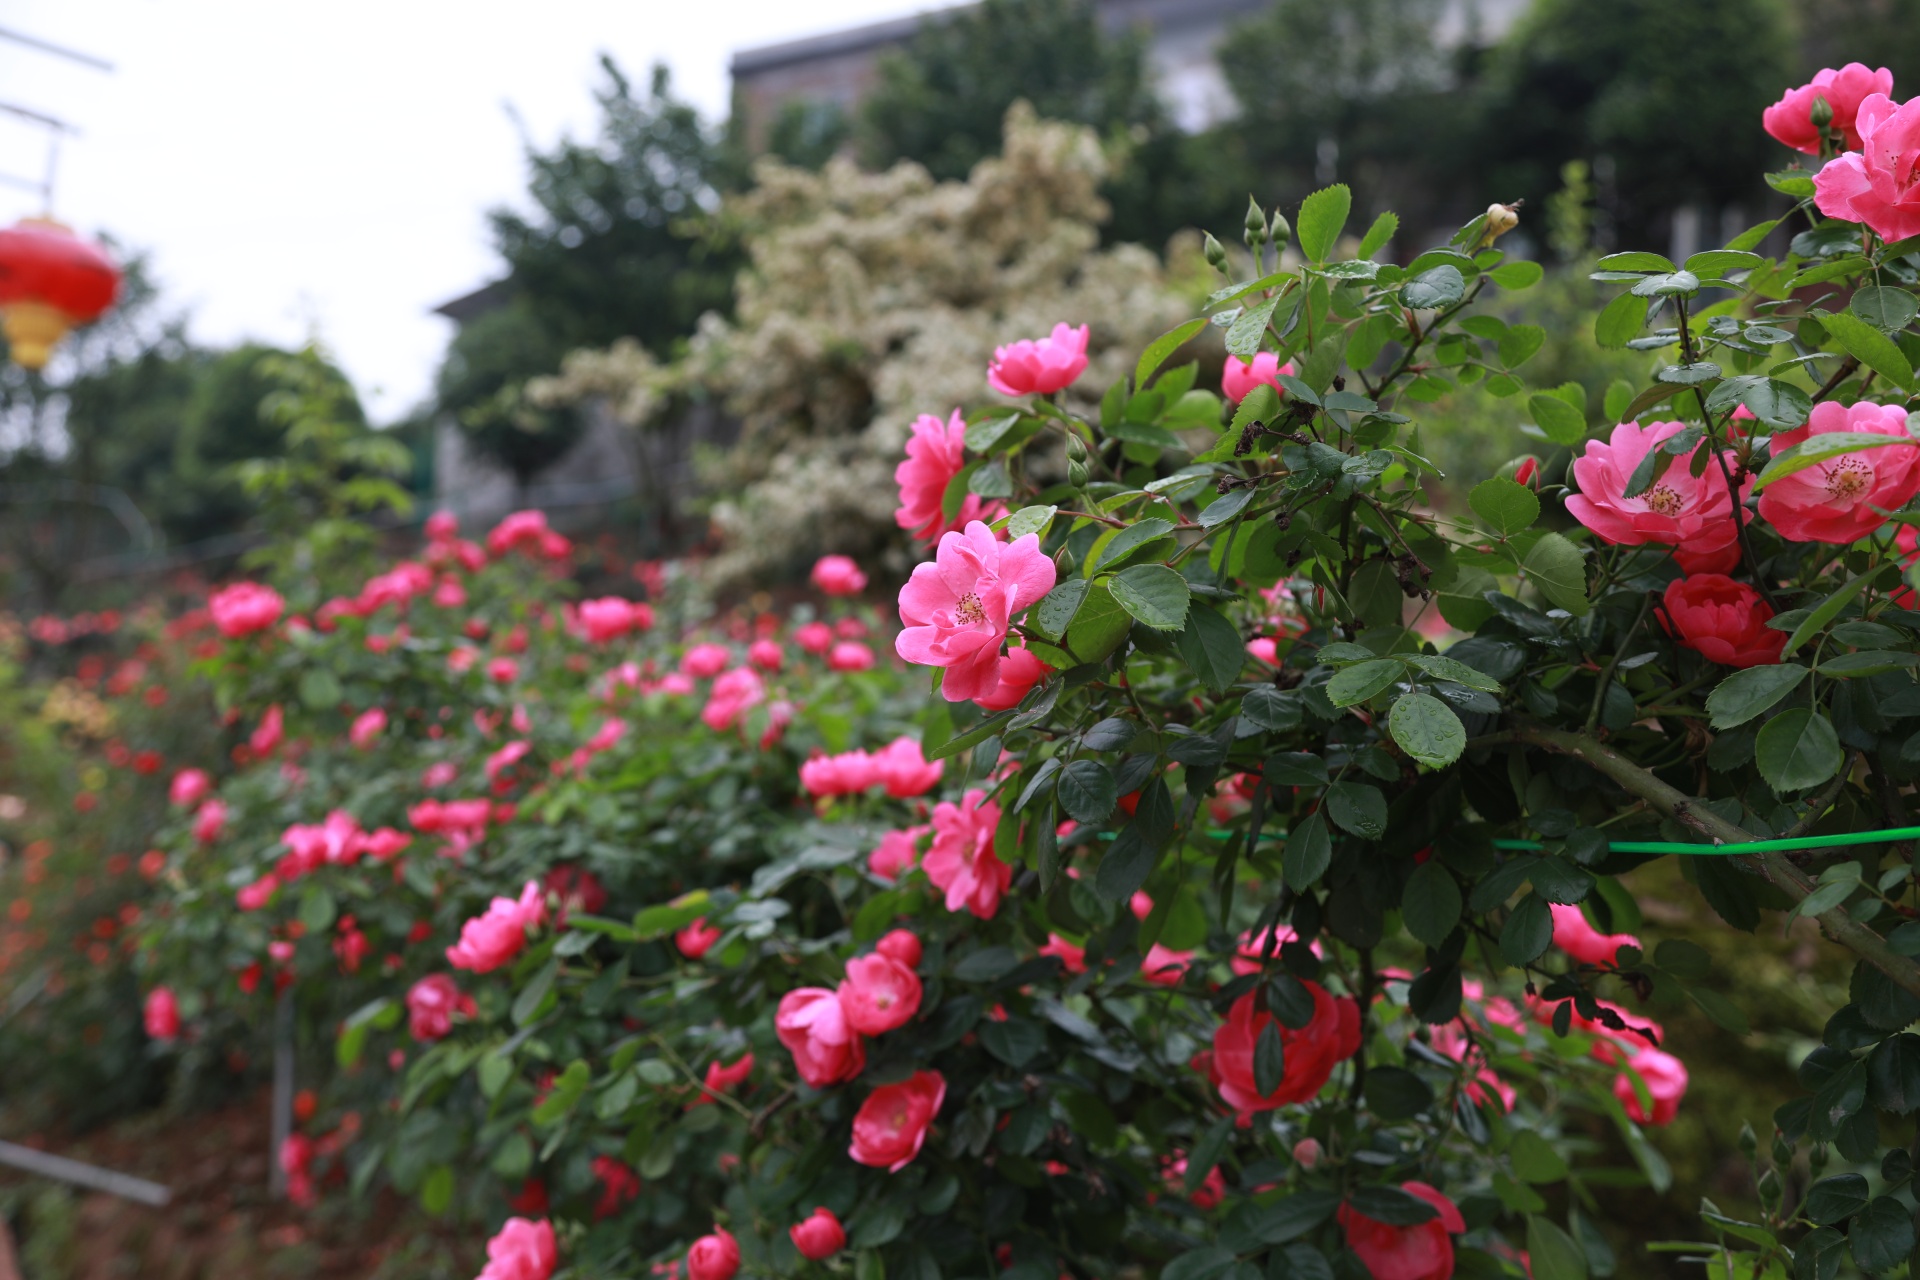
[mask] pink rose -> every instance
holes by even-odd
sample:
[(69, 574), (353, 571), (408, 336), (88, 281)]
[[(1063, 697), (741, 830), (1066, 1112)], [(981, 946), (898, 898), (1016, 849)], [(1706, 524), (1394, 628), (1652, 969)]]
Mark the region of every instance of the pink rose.
[(702, 959), (724, 933), (719, 928), (708, 925), (704, 916), (693, 921), (674, 934), (677, 949), (689, 960)]
[(714, 677), (726, 670), (731, 660), (731, 654), (725, 645), (710, 642), (693, 645), (682, 657), (679, 668), (686, 675), (701, 679)]
[(547, 914), (544, 898), (538, 883), (528, 880), (518, 901), (504, 897), (494, 897), (485, 914), (468, 919), (463, 925), (459, 942), (445, 953), (454, 967), (484, 974), (507, 964), (525, 947), (527, 931), (544, 923)]
[(1758, 513), (1789, 541), (1845, 545), (1863, 538), (1886, 521), (1885, 512), (1899, 509), (1920, 492), (1920, 446), (1909, 433), (1907, 412), (1899, 406), (1860, 402), (1847, 407), (1828, 400), (1814, 407), (1807, 425), (1773, 436), (1772, 450), (1775, 457), (1811, 438), (1838, 432), (1872, 434), (1903, 442), (1842, 454), (1772, 482), (1761, 494)]
[[(1290, 925), (1279, 924), (1266, 931), (1247, 931), (1240, 936), (1235, 955), (1230, 959), (1230, 966), (1235, 974), (1241, 976), (1260, 972), (1269, 955), (1277, 962), (1283, 946), (1297, 939), (1297, 935)], [(1322, 955), (1321, 945), (1316, 942), (1310, 945), (1315, 956)]]
[(831, 670), (842, 672), (859, 672), (871, 669), (876, 661), (873, 651), (865, 645), (850, 641), (841, 641), (834, 644), (828, 656), (828, 665)]
[(1072, 384), (1086, 368), (1089, 328), (1085, 324), (1073, 329), (1063, 322), (1056, 324), (1049, 337), (1036, 340), (1023, 339), (997, 348), (988, 370), (988, 381), (993, 390), (1007, 396), (1042, 395), (1054, 393)]
[(388, 717), (383, 708), (375, 707), (363, 712), (355, 718), (349, 730), (349, 741), (357, 750), (368, 750), (374, 746), (387, 727)]
[(932, 818), (934, 838), (922, 865), (930, 881), (945, 893), (945, 904), (950, 913), (965, 909), (983, 920), (996, 914), (1002, 894), (1011, 886), (1012, 868), (996, 856), (993, 843), (995, 828), (1002, 814), (999, 805), (984, 800), (984, 791), (975, 789), (967, 791), (959, 804), (944, 801), (936, 806)]
[(390, 827), (382, 827), (366, 834), (364, 847), (367, 855), (382, 862), (390, 859), (410, 846), (413, 837)]
[(797, 1073), (809, 1086), (818, 1089), (855, 1078), (865, 1067), (864, 1040), (851, 1028), (836, 992), (822, 988), (800, 988), (785, 994), (778, 1005), (775, 1022), (776, 1036), (793, 1056)]
[(1085, 948), (1075, 945), (1056, 933), (1049, 933), (1047, 943), (1038, 949), (1037, 955), (1053, 957), (1060, 960), (1066, 973), (1071, 974), (1080, 974), (1086, 972)]
[(533, 745), (526, 740), (516, 740), (507, 743), (489, 755), (483, 764), (483, 771), (490, 783), (499, 781), (502, 775), (530, 753)]
[(249, 746), (255, 757), (264, 757), (271, 754), (284, 740), (284, 715), (281, 705), (276, 703), (269, 706), (249, 739)]
[(1767, 133), (1789, 147), (1809, 155), (1820, 154), (1821, 132), (1812, 122), (1811, 115), (1816, 98), (1824, 98), (1833, 112), (1830, 127), (1845, 137), (1849, 149), (1859, 150), (1863, 140), (1857, 128), (1857, 117), (1865, 100), (1872, 95), (1891, 97), (1894, 75), (1885, 67), (1875, 71), (1856, 61), (1837, 71), (1830, 68), (1819, 71), (1808, 84), (1787, 91), (1780, 100), (1763, 111), (1763, 126)]
[[(1256, 1007), (1257, 992), (1248, 992), (1233, 1003), (1226, 1020), (1217, 1028), (1213, 1040), (1213, 1061), (1222, 1098), (1243, 1115), (1312, 1099), (1328, 1081), (1335, 1066), (1359, 1051), (1361, 1040), (1359, 1008), (1351, 998), (1335, 998), (1316, 982), (1303, 981), (1315, 1008), (1307, 1025), (1293, 1029), (1277, 1022), (1266, 1009)], [(1283, 1077), (1272, 1094), (1261, 1094), (1255, 1081), (1254, 1058), (1259, 1037), (1269, 1024), (1277, 1026), (1283, 1049)]]
[(222, 635), (231, 638), (239, 638), (267, 629), (278, 620), (284, 609), (284, 599), (271, 587), (249, 582), (234, 583), (209, 597), (209, 609), (216, 627)]
[(518, 661), (509, 657), (497, 657), (487, 662), (486, 671), (488, 678), (498, 683), (506, 684), (511, 683), (518, 679), (520, 669)]
[(410, 988), (406, 997), (410, 1034), (420, 1042), (433, 1042), (450, 1034), (454, 1016), (470, 1017), (474, 1015), (476, 1007), (472, 997), (460, 991), (450, 974), (436, 973), (421, 979)]
[(889, 796), (902, 799), (922, 796), (939, 783), (944, 771), (944, 761), (927, 761), (917, 740), (903, 735), (870, 757), (875, 773)]
[(1910, 185), (1915, 165), (1920, 162), (1920, 98), (1896, 105), (1884, 93), (1872, 93), (1861, 102), (1855, 123), (1860, 150), (1850, 151), (1829, 161), (1814, 177), (1816, 206), (1830, 217), (1866, 224), (1885, 241), (1892, 242), (1920, 233), (1920, 195)]
[(848, 960), (846, 975), (837, 992), (848, 1023), (855, 1032), (870, 1036), (883, 1034), (906, 1024), (919, 1011), (922, 995), (921, 982), (912, 969), (886, 955), (877, 953)]
[(1466, 1224), (1455, 1203), (1427, 1183), (1411, 1181), (1402, 1183), (1400, 1189), (1429, 1203), (1439, 1212), (1437, 1217), (1409, 1225), (1387, 1224), (1365, 1216), (1348, 1204), (1341, 1205), (1337, 1216), (1349, 1246), (1375, 1280), (1449, 1280), (1454, 1270), (1454, 1251), (1450, 1235), (1466, 1231)]
[(1616, 1077), (1612, 1089), (1631, 1119), (1637, 1123), (1664, 1126), (1674, 1119), (1689, 1082), (1688, 1070), (1678, 1058), (1657, 1049), (1644, 1048), (1632, 1053), (1626, 1064), (1643, 1080), (1652, 1102), (1651, 1112), (1642, 1106), (1631, 1076), (1624, 1073)]
[(834, 596), (858, 595), (867, 586), (868, 578), (850, 557), (836, 554), (821, 557), (814, 566), (810, 575), (812, 583), (826, 594)]
[(717, 732), (732, 729), (749, 708), (765, 700), (765, 686), (759, 675), (749, 667), (739, 667), (721, 674), (713, 684), (708, 702), (702, 710), (701, 718), (707, 726)]
[[(1660, 544), (1685, 547), (1694, 554), (1712, 554), (1736, 541), (1738, 535), (1729, 491), (1717, 464), (1711, 462), (1699, 477), (1691, 475), (1690, 457), (1674, 458), (1659, 481), (1635, 498), (1621, 497), (1635, 470), (1648, 453), (1687, 428), (1681, 422), (1658, 422), (1650, 424), (1623, 423), (1613, 428), (1609, 442), (1587, 441), (1584, 455), (1573, 462), (1571, 470), (1581, 492), (1565, 499), (1567, 511), (1606, 542), (1622, 545)], [(1742, 483), (1743, 500), (1751, 484), (1750, 479)]]
[(458, 518), (453, 512), (441, 510), (429, 516), (425, 523), (424, 530), (425, 534), (431, 541), (442, 542), (455, 538), (458, 533)]
[(553, 1230), (548, 1220), (531, 1221), (511, 1216), (487, 1244), (487, 1263), (476, 1280), (549, 1280), (557, 1264), (557, 1249)]
[(653, 624), (652, 608), (643, 603), (636, 603), (617, 597), (605, 597), (582, 602), (578, 611), (580, 625), (589, 642), (597, 644), (605, 643), (633, 631), (647, 631)]
[(1260, 351), (1250, 363), (1232, 355), (1228, 355), (1222, 374), (1222, 390), (1227, 399), (1237, 405), (1260, 384), (1272, 386), (1283, 398), (1286, 392), (1279, 381), (1279, 375), (1294, 375), (1296, 370), (1292, 360), (1281, 366), (1274, 352)]
[(1034, 687), (1052, 672), (1053, 668), (1024, 647), (1012, 647), (1000, 663), (997, 688), (986, 695), (974, 698), (976, 705), (989, 712), (1008, 710), (1018, 705)]
[(799, 773), (801, 785), (810, 794), (820, 798), (859, 794), (880, 781), (873, 757), (867, 752), (855, 750), (829, 756), (815, 756), (802, 763)]
[(917, 826), (904, 830), (889, 831), (882, 836), (879, 846), (869, 854), (868, 866), (870, 873), (887, 880), (897, 880), (902, 873), (916, 865), (918, 859), (917, 840), (930, 829), (925, 826)]
[(169, 800), (174, 806), (183, 808), (192, 807), (207, 796), (212, 788), (212, 779), (206, 771), (196, 768), (180, 770), (173, 778), (169, 788)]
[(907, 662), (947, 668), (941, 691), (948, 701), (960, 701), (993, 695), (1000, 686), (1001, 647), (1013, 617), (1051, 591), (1056, 581), (1055, 564), (1040, 551), (1036, 535), (1028, 534), (1007, 545), (997, 541), (984, 523), (970, 523), (964, 533), (946, 533), (940, 541), (935, 562), (918, 564), (899, 596), (899, 613), (905, 628), (896, 638), (896, 650)]
[(690, 1106), (697, 1106), (711, 1104), (721, 1092), (730, 1093), (746, 1082), (751, 1075), (754, 1065), (754, 1055), (750, 1052), (745, 1054), (731, 1066), (725, 1066), (717, 1059), (709, 1063), (703, 1079), (703, 1093)]
[(801, 1255), (811, 1261), (823, 1261), (846, 1247), (847, 1236), (837, 1216), (825, 1207), (817, 1207), (811, 1216), (790, 1227), (789, 1234), (795, 1247)]
[(229, 810), (225, 801), (216, 798), (206, 800), (196, 812), (193, 825), (194, 838), (204, 844), (209, 844), (219, 839), (223, 831)]
[(1301, 1140), (1294, 1145), (1292, 1152), (1294, 1160), (1303, 1168), (1310, 1171), (1317, 1167), (1323, 1155), (1322, 1146), (1317, 1140), (1309, 1137)]
[(1602, 934), (1590, 923), (1579, 906), (1549, 903), (1553, 922), (1552, 943), (1582, 964), (1609, 965), (1615, 963), (1615, 954), (1620, 947), (1629, 946), (1639, 949), (1642, 945), (1636, 936), (1624, 934)]
[(1192, 961), (1193, 952), (1172, 950), (1157, 942), (1150, 947), (1142, 963), (1140, 972), (1143, 979), (1151, 983), (1164, 986), (1179, 986)]
[(945, 491), (964, 465), (964, 440), (966, 423), (957, 408), (946, 422), (930, 415), (921, 415), (911, 424), (905, 459), (894, 470), (899, 491), (899, 506), (895, 514), (896, 523), (922, 541), (934, 542), (947, 532), (960, 530), (972, 521), (988, 517), (992, 508), (977, 495), (968, 494), (954, 517), (950, 521), (942, 510)]
[(769, 639), (762, 639), (753, 643), (748, 650), (748, 661), (753, 667), (770, 674), (780, 672), (785, 666), (785, 653), (783, 647), (776, 641)]
[(922, 944), (918, 936), (905, 928), (895, 928), (875, 942), (875, 951), (892, 959), (910, 970), (916, 970), (921, 963), (923, 952)]
[(913, 1160), (921, 1148), (930, 1125), (943, 1104), (947, 1086), (943, 1076), (935, 1071), (921, 1070), (904, 1082), (878, 1087), (864, 1102), (854, 1118), (850, 1156), (858, 1163), (897, 1172)]
[(486, 549), (493, 557), (500, 558), (517, 549), (525, 549), (537, 554), (546, 554), (550, 532), (544, 512), (537, 510), (524, 510), (509, 514), (486, 536)]
[(1675, 634), (1681, 644), (1722, 665), (1745, 668), (1779, 662), (1787, 635), (1766, 625), (1775, 614), (1755, 589), (1721, 574), (1694, 574), (1671, 582), (1665, 590), (1663, 623)]
[(825, 655), (835, 642), (832, 628), (823, 622), (816, 621), (804, 624), (795, 630), (794, 636), (795, 641), (804, 651), (817, 655)]
[(253, 911), (261, 909), (268, 905), (280, 884), (279, 879), (271, 872), (236, 891), (236, 905), (240, 911)]
[(732, 1280), (740, 1268), (740, 1253), (734, 1237), (722, 1227), (715, 1226), (714, 1232), (697, 1240), (689, 1251), (687, 1261), (688, 1280)]
[(159, 985), (147, 995), (143, 1010), (144, 1029), (148, 1037), (156, 1041), (169, 1042), (178, 1038), (181, 1027), (181, 1020), (176, 997), (169, 987)]
[(285, 829), (281, 839), (290, 852), (277, 869), (282, 878), (291, 879), (308, 874), (324, 866), (349, 865), (358, 860), (365, 850), (365, 835), (354, 816), (343, 810), (332, 810), (321, 824), (294, 824)]

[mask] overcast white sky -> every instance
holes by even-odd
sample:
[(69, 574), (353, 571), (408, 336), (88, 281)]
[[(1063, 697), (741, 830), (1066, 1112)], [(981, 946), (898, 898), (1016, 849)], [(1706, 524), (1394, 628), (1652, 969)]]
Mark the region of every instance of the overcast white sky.
[[(85, 232), (105, 230), (151, 253), (170, 305), (190, 309), (196, 338), (221, 345), (249, 338), (290, 345), (316, 334), (347, 368), (377, 420), (393, 420), (425, 395), (451, 325), (428, 310), (496, 274), (483, 214), (490, 206), (522, 198), (522, 142), (504, 107), (513, 105), (538, 145), (593, 132), (598, 53), (608, 51), (636, 78), (656, 59), (672, 67), (679, 89), (714, 120), (725, 114), (731, 51), (940, 6), (930, 0), (554, 0), (538, 5), (487, 0), (331, 0), (323, 5), (266, 0), (0, 0), (0, 26), (87, 51), (117, 64), (109, 75), (0, 40), (0, 99), (72, 121), (83, 133), (63, 146), (54, 213)], [(38, 176), (44, 163), (43, 134), (0, 114), (0, 172)], [(0, 224), (38, 211), (36, 195), (0, 185)]]

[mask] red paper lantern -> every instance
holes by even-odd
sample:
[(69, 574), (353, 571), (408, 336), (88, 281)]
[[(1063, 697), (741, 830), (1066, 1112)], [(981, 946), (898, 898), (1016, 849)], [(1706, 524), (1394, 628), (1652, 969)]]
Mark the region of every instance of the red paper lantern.
[(81, 239), (69, 228), (50, 219), (28, 218), (0, 232), (0, 321), (15, 362), (29, 369), (43, 368), (55, 347), (71, 327), (94, 321), (114, 303), (122, 275), (110, 257), (98, 246)]

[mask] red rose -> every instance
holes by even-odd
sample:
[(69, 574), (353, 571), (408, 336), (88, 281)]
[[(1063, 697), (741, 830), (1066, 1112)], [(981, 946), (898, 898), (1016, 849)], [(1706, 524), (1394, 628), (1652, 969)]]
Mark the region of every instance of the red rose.
[(1722, 665), (1744, 668), (1779, 662), (1786, 634), (1766, 627), (1774, 612), (1753, 588), (1719, 573), (1697, 573), (1669, 584), (1663, 597), (1669, 626), (1681, 644)]
[(846, 1245), (846, 1234), (836, 1215), (824, 1207), (818, 1207), (810, 1217), (791, 1227), (789, 1234), (796, 1248), (805, 1258), (815, 1261), (823, 1260), (840, 1251)]
[(1404, 1226), (1381, 1223), (1358, 1212), (1349, 1204), (1343, 1204), (1337, 1215), (1346, 1235), (1348, 1246), (1360, 1259), (1375, 1280), (1450, 1280), (1454, 1266), (1454, 1252), (1450, 1235), (1467, 1229), (1458, 1208), (1443, 1194), (1424, 1182), (1412, 1181), (1401, 1184), (1402, 1190), (1434, 1206), (1439, 1216), (1420, 1223)]
[(1318, 984), (1308, 980), (1301, 984), (1312, 997), (1314, 1008), (1311, 1020), (1298, 1030), (1279, 1023), (1284, 1065), (1281, 1081), (1272, 1094), (1259, 1093), (1254, 1072), (1255, 1047), (1264, 1028), (1275, 1020), (1268, 1010), (1256, 1007), (1256, 992), (1248, 992), (1234, 1003), (1227, 1018), (1216, 1031), (1213, 1040), (1213, 1061), (1222, 1097), (1244, 1115), (1310, 1099), (1327, 1083), (1335, 1065), (1356, 1053), (1360, 1046), (1360, 1015), (1352, 998), (1335, 998)]
[(897, 1172), (917, 1157), (929, 1127), (944, 1101), (947, 1085), (941, 1073), (923, 1070), (901, 1083), (882, 1086), (869, 1095), (854, 1118), (850, 1154), (856, 1162)]

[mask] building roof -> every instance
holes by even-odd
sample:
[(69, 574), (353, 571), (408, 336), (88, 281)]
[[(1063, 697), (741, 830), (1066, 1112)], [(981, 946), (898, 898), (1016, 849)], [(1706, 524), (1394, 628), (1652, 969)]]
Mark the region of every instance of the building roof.
[(735, 51), (730, 62), (730, 72), (736, 78), (781, 67), (903, 42), (916, 33), (928, 19), (941, 17), (957, 8), (971, 8), (970, 4), (928, 11), (815, 36)]
[(511, 296), (510, 279), (502, 277), (466, 294), (449, 300), (431, 309), (433, 313), (442, 315), (463, 325), (482, 315), (506, 305)]

